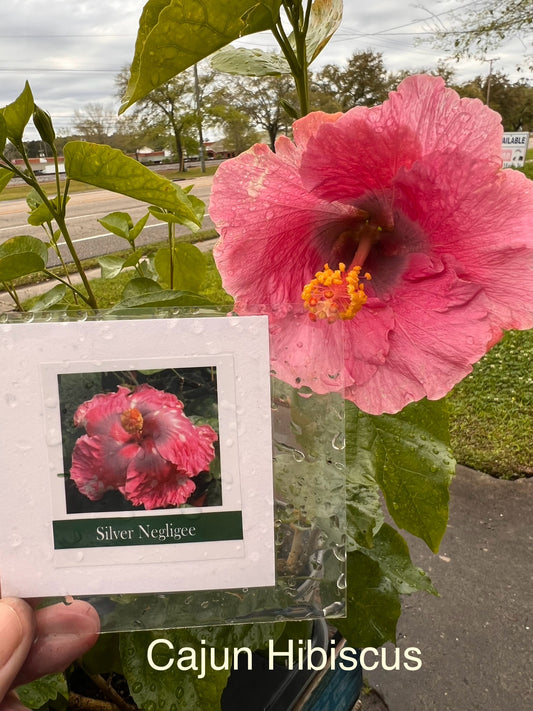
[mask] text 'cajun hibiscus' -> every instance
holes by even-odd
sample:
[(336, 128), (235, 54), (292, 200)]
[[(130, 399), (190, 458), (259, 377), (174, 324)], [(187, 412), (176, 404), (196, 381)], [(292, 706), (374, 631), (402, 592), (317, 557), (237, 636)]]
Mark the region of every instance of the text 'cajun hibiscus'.
[[(517, 171), (501, 169), (501, 117), (477, 100), (461, 99), (438, 78), (422, 75), (405, 79), (384, 104), (373, 108), (357, 107), (344, 114), (313, 113), (294, 123), (294, 143), (284, 136), (277, 140), (275, 153), (259, 144), (218, 168), (209, 211), (222, 237), (214, 251), (225, 289), (235, 297), (237, 313), (252, 312), (257, 305), (302, 304), (301, 313), (284, 322), (282, 309), (272, 309), (271, 324), (274, 367), (278, 377), (292, 384), (306, 385), (319, 394), (344, 387), (346, 396), (367, 413), (397, 412), (412, 400), (442, 398), (501, 337), (503, 329), (524, 329), (533, 327), (533, 182)], [(345, 343), (343, 383), (328, 374), (328, 349), (341, 331)], [(320, 354), (310, 360), (305, 351)]]
[(82, 494), (91, 500), (99, 500), (107, 490), (118, 490), (135, 506), (142, 505), (147, 509), (164, 508), (185, 503), (196, 488), (191, 478), (208, 469), (215, 455), (213, 443), (217, 438), (215, 431), (208, 425), (195, 426), (183, 413), (183, 405), (177, 397), (144, 384), (133, 390), (119, 386), (116, 393), (98, 394), (78, 408), (74, 416), (74, 424), (85, 428), (87, 433), (76, 441), (72, 457), (71, 477)]

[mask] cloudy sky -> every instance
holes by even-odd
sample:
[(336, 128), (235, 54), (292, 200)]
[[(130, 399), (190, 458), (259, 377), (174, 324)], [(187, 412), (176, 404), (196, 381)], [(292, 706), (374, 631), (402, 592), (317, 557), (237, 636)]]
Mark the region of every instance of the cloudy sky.
[[(29, 80), (37, 103), (53, 115), (56, 128), (59, 132), (66, 132), (71, 128), (74, 111), (90, 102), (116, 106), (114, 79), (121, 68), (131, 62), (138, 23), (145, 0), (9, 0), (9, 11), (3, 11), (0, 27), (0, 107), (10, 102), (21, 92), (25, 79)], [(369, 48), (382, 52), (386, 67), (392, 71), (407, 69), (413, 71), (433, 67), (444, 54), (428, 44), (417, 44), (436, 23), (446, 26), (450, 19), (450, 10), (475, 4), (464, 0), (420, 0), (415, 4), (405, 4), (395, 0), (373, 0), (367, 3), (354, 0), (346, 0), (342, 27), (316, 62), (314, 68), (328, 62), (342, 63), (355, 51), (363, 51)], [(498, 57), (493, 70), (506, 72), (516, 80), (523, 75), (516, 74), (516, 65), (521, 62), (525, 51), (521, 41), (510, 39), (491, 56)], [(457, 66), (459, 79), (465, 79), (488, 72), (488, 62), (466, 61)], [(275, 48), (270, 36), (258, 35), (244, 42), (245, 46), (258, 46), (265, 50)]]

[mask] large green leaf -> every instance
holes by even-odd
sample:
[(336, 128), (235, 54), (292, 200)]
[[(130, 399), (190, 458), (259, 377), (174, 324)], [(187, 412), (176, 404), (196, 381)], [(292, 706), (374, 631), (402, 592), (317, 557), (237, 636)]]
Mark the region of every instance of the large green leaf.
[(423, 571), (412, 564), (407, 544), (401, 535), (392, 527), (384, 523), (374, 537), (372, 548), (363, 552), (379, 564), (381, 570), (392, 583), (399, 593), (408, 594), (418, 591), (424, 591), (436, 595), (437, 593), (429, 578)]
[(446, 529), (448, 517), (449, 488), (455, 469), (455, 463), (449, 449), (447, 411), (443, 401), (435, 402), (425, 400), (408, 406), (400, 413), (393, 415), (370, 416), (359, 411), (349, 402), (346, 407), (347, 429), (347, 451), (348, 481), (360, 482), (361, 478), (378, 483), (384, 494), (389, 512), (398, 526), (423, 539), (432, 551), (436, 552)]
[(201, 222), (197, 216), (195, 207), (184, 192), (170, 181), (154, 172), (134, 159), (127, 156), (119, 150), (103, 145), (79, 141), (71, 141), (64, 146), (65, 169), (69, 178), (129, 196), (135, 199), (162, 207), (199, 226)]
[(4, 107), (2, 111), (5, 122), (5, 128), (6, 136), (16, 145), (21, 145), (24, 131), (33, 113), (34, 107), (34, 102), (32, 92), (27, 81), (23, 90), (14, 102)]
[[(230, 673), (230, 668), (214, 671), (211, 667), (211, 649), (215, 650), (215, 664), (221, 667), (226, 663), (226, 653), (229, 668), (233, 660), (232, 649), (245, 648), (252, 650), (265, 646), (269, 639), (276, 640), (282, 632), (284, 625), (279, 623), (265, 624), (220, 626), (164, 631), (121, 634), (120, 646), (125, 676), (128, 680), (131, 693), (138, 706), (146, 711), (161, 709), (172, 711), (180, 709), (207, 709), (214, 711), (220, 708), (220, 699)], [(173, 662), (166, 672), (152, 668), (147, 658), (147, 652), (151, 644), (163, 638), (166, 642), (153, 645), (153, 664), (163, 668)], [(239, 658), (242, 664), (247, 664), (247, 657), (245, 653)], [(202, 672), (202, 654), (205, 659), (205, 676)]]
[(361, 552), (356, 551), (347, 554), (347, 615), (345, 619), (335, 619), (334, 623), (352, 647), (377, 647), (388, 641), (395, 642), (397, 621), (401, 611), (399, 595), (390, 580), (383, 574), (380, 565)]
[(205, 278), (207, 270), (207, 265), (203, 254), (196, 246), (185, 243), (181, 243), (174, 246), (173, 253), (173, 273), (171, 285), (170, 266), (170, 250), (167, 246), (158, 250), (154, 258), (154, 265), (162, 283), (166, 287), (182, 291), (197, 292), (200, 288)]
[(281, 0), (182, 0), (148, 0), (141, 16), (134, 57), (131, 68), (131, 77), (123, 100), (122, 111), (182, 71), (242, 36), (269, 29), (278, 17)]
[(69, 694), (66, 679), (62, 673), (48, 675), (26, 685), (17, 688), (17, 693), (22, 703), (26, 706), (32, 709), (39, 709), (49, 701), (56, 700), (60, 695), (67, 700)]
[(45, 243), (38, 239), (31, 236), (24, 235), (11, 238), (0, 245), (0, 281), (7, 282), (11, 281), (19, 277), (40, 271), (46, 267), (48, 253), (48, 249)]
[[(31, 307), (31, 311), (46, 311), (52, 309), (57, 309), (58, 305), (62, 303), (68, 291), (68, 287), (66, 285), (59, 283), (47, 292), (34, 301)], [(64, 305), (65, 309), (67, 305), (65, 301)]]
[(316, 58), (329, 41), (341, 24), (343, 13), (343, 0), (314, 0), (312, 7), (309, 26), (306, 41), (307, 56), (310, 64)]
[(287, 61), (282, 54), (278, 53), (266, 52), (260, 49), (250, 49), (239, 47), (228, 46), (221, 49), (212, 56), (211, 61), (212, 67), (216, 70), (231, 74), (251, 76), (278, 76), (282, 74), (289, 74), (291, 70)]
[(362, 484), (347, 484), (347, 491), (346, 514), (347, 519), (346, 546), (349, 551), (358, 547), (372, 548), (374, 540), (374, 532), (379, 529), (383, 522), (383, 514), (380, 501), (378, 485), (369, 486)]

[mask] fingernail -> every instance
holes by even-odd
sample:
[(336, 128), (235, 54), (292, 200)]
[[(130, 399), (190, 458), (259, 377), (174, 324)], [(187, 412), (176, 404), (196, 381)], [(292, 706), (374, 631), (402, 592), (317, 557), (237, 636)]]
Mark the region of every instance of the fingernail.
[(23, 639), (23, 630), (21, 622), (15, 610), (5, 603), (0, 602), (0, 669), (3, 668), (12, 656)]

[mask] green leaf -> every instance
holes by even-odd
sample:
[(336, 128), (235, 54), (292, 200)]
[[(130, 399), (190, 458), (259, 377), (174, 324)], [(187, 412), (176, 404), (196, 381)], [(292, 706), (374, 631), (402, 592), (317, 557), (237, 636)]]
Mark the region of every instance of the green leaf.
[(123, 300), (141, 297), (148, 295), (152, 295), (157, 292), (161, 292), (162, 288), (159, 283), (151, 279), (143, 277), (138, 277), (129, 281), (124, 288), (121, 299)]
[(101, 225), (112, 233), (120, 237), (130, 241), (130, 232), (133, 227), (133, 222), (130, 215), (124, 212), (113, 212), (97, 220)]
[(41, 312), (46, 311), (58, 305), (64, 298), (68, 291), (68, 287), (62, 283), (57, 285), (34, 301), (31, 307), (31, 311)]
[(200, 3), (189, 0), (149, 0), (144, 8), (140, 23), (131, 70), (131, 77), (123, 100), (122, 111), (179, 73), (242, 36), (269, 29), (273, 26), (279, 15), (280, 0), (204, 0)]
[[(13, 174), (10, 170), (0, 167), (0, 192), (6, 187), (13, 176)], [(1, 148), (0, 151), (1, 153)]]
[(392, 583), (400, 594), (408, 594), (418, 591), (425, 591), (434, 595), (438, 594), (426, 573), (412, 564), (407, 543), (395, 529), (384, 523), (374, 538), (373, 548), (363, 551), (367, 556), (379, 564), (381, 570)]
[(32, 709), (38, 709), (48, 702), (55, 700), (60, 696), (68, 699), (69, 694), (66, 679), (62, 673), (48, 675), (26, 685), (20, 686), (16, 690), (22, 704)]
[(291, 118), (295, 120), (299, 118), (299, 114), (297, 109), (289, 102), (284, 99), (280, 99), (280, 105), (284, 110)]
[(137, 265), (144, 254), (143, 249), (137, 249), (128, 256), (123, 265), (123, 270), (129, 267), (133, 267)]
[(24, 130), (30, 119), (34, 110), (34, 102), (32, 92), (27, 81), (22, 92), (15, 101), (2, 109), (6, 127), (6, 136), (16, 145), (21, 146)]
[(379, 489), (377, 485), (372, 486), (351, 484), (347, 486), (346, 515), (347, 519), (346, 544), (348, 550), (352, 550), (360, 546), (370, 549), (374, 544), (374, 533), (384, 523), (379, 494)]
[(306, 39), (307, 58), (310, 64), (316, 58), (329, 41), (341, 24), (343, 13), (343, 0), (314, 0), (311, 11), (310, 21)]
[(125, 259), (121, 257), (111, 256), (107, 256), (105, 257), (100, 257), (98, 260), (101, 270), (101, 278), (106, 279), (113, 279), (123, 270)]
[(5, 119), (3, 113), (3, 109), (0, 109), (0, 156), (4, 151), (7, 139), (7, 128)]
[[(149, 217), (149, 212), (147, 212), (133, 227), (130, 232), (129, 238), (132, 244), (142, 231)], [(191, 201), (191, 197), (189, 196), (189, 201)], [(185, 193), (187, 191), (182, 191)], [(193, 207), (194, 210), (194, 204)]]
[(96, 644), (93, 648), (83, 655), (83, 670), (90, 674), (109, 674), (112, 672), (119, 674), (123, 674), (123, 668), (120, 653), (120, 635), (116, 633), (101, 634)]
[[(148, 632), (124, 633), (120, 635), (120, 647), (124, 670), (133, 697), (139, 708), (184, 709), (207, 709), (214, 711), (220, 708), (220, 699), (227, 682), (233, 660), (233, 649), (243, 648), (253, 650), (266, 647), (269, 640), (278, 640), (285, 627), (284, 623), (229, 625), (171, 630)], [(153, 663), (162, 667), (172, 662), (166, 673), (152, 669), (147, 659), (147, 652), (151, 643), (164, 638), (167, 642), (153, 646)], [(214, 660), (217, 666), (228, 666), (227, 670), (213, 671), (211, 663), (211, 649), (215, 655)], [(242, 652), (238, 660), (245, 669), (248, 662), (247, 654)], [(198, 678), (202, 673), (202, 655), (205, 655), (205, 676)]]
[(205, 210), (205, 203), (193, 195), (187, 195), (192, 208), (195, 212), (198, 222), (191, 222), (183, 217), (183, 216), (174, 212), (163, 210), (156, 206), (149, 207), (149, 213), (157, 219), (167, 223), (168, 224), (183, 224), (187, 226), (193, 231), (198, 231), (204, 216)]
[(346, 407), (347, 429), (347, 453), (348, 481), (378, 483), (384, 494), (389, 512), (398, 526), (423, 539), (433, 552), (437, 552), (441, 539), (445, 532), (448, 518), (449, 488), (455, 469), (455, 462), (449, 451), (447, 414), (445, 402), (423, 401), (411, 404), (395, 415), (370, 416), (359, 411), (349, 402)]
[(110, 310), (115, 314), (122, 313), (131, 309), (140, 307), (151, 308), (205, 306), (213, 306), (209, 300), (194, 293), (171, 290), (161, 290), (161, 291), (148, 293), (124, 299)]
[(196, 246), (185, 243), (174, 245), (173, 256), (174, 265), (172, 283), (170, 283), (170, 249), (166, 247), (159, 249), (156, 253), (154, 259), (154, 266), (164, 286), (183, 291), (197, 292), (205, 279), (207, 271), (207, 265), (203, 254)]
[[(167, 630), (162, 636), (161, 631), (127, 633), (121, 634), (120, 645), (124, 671), (132, 696), (139, 708), (146, 709), (208, 709), (215, 711), (221, 708), (220, 699), (231, 670), (213, 671), (209, 663), (205, 664), (205, 674), (202, 674), (201, 647), (191, 629)], [(152, 667), (147, 661), (147, 655), (150, 645), (163, 637), (172, 647), (159, 643), (153, 649), (153, 664), (164, 668), (171, 660), (172, 664), (166, 674)], [(223, 660), (219, 654), (217, 664), (222, 666)]]
[(334, 623), (351, 647), (379, 647), (387, 641), (395, 642), (396, 634), (396, 626), (401, 610), (399, 595), (389, 579), (383, 575), (379, 565), (361, 552), (356, 551), (348, 553), (347, 560), (347, 615), (345, 619), (335, 619)]
[(277, 53), (265, 52), (260, 49), (250, 49), (239, 47), (228, 46), (221, 49), (213, 55), (210, 61), (212, 66), (215, 70), (231, 74), (250, 76), (279, 76), (282, 74), (289, 74), (291, 70), (286, 59), (281, 54)]
[(46, 267), (48, 255), (48, 248), (45, 243), (38, 239), (33, 237), (24, 235), (11, 238), (0, 245), (0, 281), (11, 281), (22, 276), (40, 271)]
[(73, 140), (65, 145), (64, 150), (66, 174), (70, 178), (137, 199), (167, 209), (200, 227), (201, 223), (196, 214), (196, 208), (188, 197), (180, 188), (132, 158), (128, 157), (119, 150), (103, 145)]

